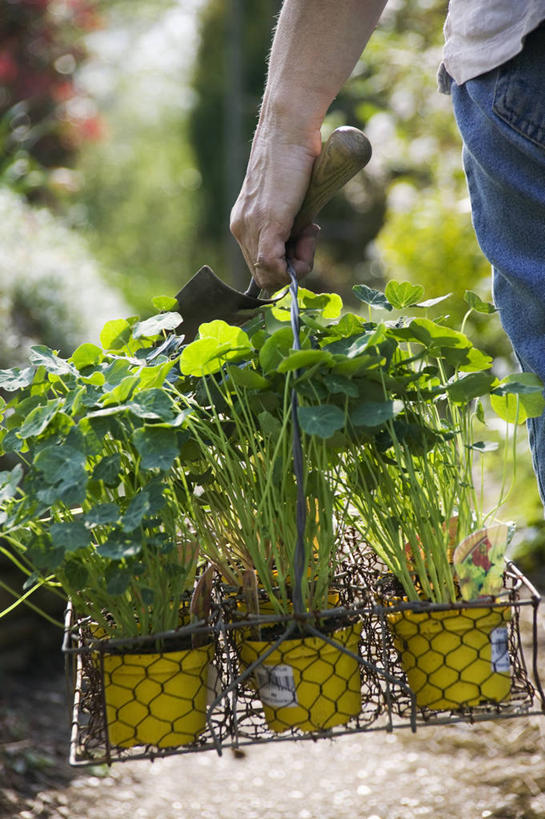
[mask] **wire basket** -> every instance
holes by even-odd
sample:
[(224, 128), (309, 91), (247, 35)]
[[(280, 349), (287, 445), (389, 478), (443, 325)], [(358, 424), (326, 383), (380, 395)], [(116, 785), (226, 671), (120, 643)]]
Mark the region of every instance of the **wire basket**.
[[(97, 640), (87, 621), (78, 620), (69, 607), (63, 648), (67, 657), (73, 700), (70, 764), (84, 765), (213, 750), (219, 752), (265, 742), (317, 740), (367, 731), (415, 730), (428, 726), (522, 717), (545, 713), (545, 699), (538, 669), (538, 626), (539, 594), (512, 563), (507, 567), (504, 592), (498, 600), (448, 605), (423, 603), (374, 604), (372, 591), (380, 587), (381, 568), (364, 549), (358, 559), (345, 562), (335, 584), (341, 605), (327, 611), (294, 616), (244, 616), (231, 593), (217, 600), (211, 625), (188, 626), (160, 635), (123, 640)], [(200, 662), (189, 666), (187, 657), (197, 650)]]

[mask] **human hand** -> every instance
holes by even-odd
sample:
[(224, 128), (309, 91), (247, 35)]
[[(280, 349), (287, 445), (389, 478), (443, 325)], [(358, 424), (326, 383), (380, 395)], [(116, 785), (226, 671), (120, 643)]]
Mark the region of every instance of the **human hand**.
[(291, 230), (308, 188), (313, 165), (321, 149), (321, 141), (319, 131), (312, 137), (297, 142), (289, 141), (284, 133), (258, 130), (255, 136), (245, 178), (239, 195), (231, 212), (231, 231), (238, 242), (252, 275), (263, 290), (274, 291), (289, 282), (286, 260), (286, 245), (289, 239), (289, 256), (298, 279), (311, 272), (319, 227), (313, 223), (305, 226), (298, 235), (291, 240)]

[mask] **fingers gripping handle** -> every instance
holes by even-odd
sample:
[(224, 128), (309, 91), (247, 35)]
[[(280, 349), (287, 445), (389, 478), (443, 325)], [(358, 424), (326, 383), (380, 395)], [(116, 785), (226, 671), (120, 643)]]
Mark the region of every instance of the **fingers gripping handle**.
[[(308, 189), (300, 209), (295, 218), (290, 237), (287, 244), (287, 254), (301, 230), (313, 222), (326, 203), (359, 171), (369, 162), (372, 150), (369, 140), (361, 130), (348, 126), (343, 126), (334, 130), (323, 147), (314, 164)], [(252, 279), (245, 295), (257, 297), (260, 291), (259, 285)]]

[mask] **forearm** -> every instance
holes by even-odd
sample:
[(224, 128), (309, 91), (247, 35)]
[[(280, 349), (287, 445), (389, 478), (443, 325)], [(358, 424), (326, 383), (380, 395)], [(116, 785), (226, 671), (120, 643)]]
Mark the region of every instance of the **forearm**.
[(268, 77), (257, 131), (265, 127), (298, 138), (308, 138), (318, 133), (327, 109), (349, 76), (377, 23), (387, 0), (285, 0), (279, 19), (271, 51)]

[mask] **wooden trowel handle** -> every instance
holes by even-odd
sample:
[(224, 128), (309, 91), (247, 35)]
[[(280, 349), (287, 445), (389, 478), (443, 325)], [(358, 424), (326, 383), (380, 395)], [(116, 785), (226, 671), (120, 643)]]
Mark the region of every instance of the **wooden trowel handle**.
[(371, 145), (364, 133), (359, 129), (348, 126), (343, 126), (334, 130), (323, 147), (314, 164), (308, 189), (301, 207), (294, 221), (290, 241), (297, 237), (303, 228), (312, 223), (325, 204), (359, 171), (367, 164), (371, 156)]
[[(341, 126), (333, 131), (321, 151), (314, 164), (308, 189), (298, 214), (295, 218), (290, 238), (287, 244), (289, 254), (289, 245), (295, 240), (302, 229), (313, 223), (318, 214), (327, 202), (360, 170), (368, 163), (372, 151), (370, 142), (362, 131), (350, 126)], [(252, 279), (245, 295), (257, 297), (260, 291), (259, 285)]]

